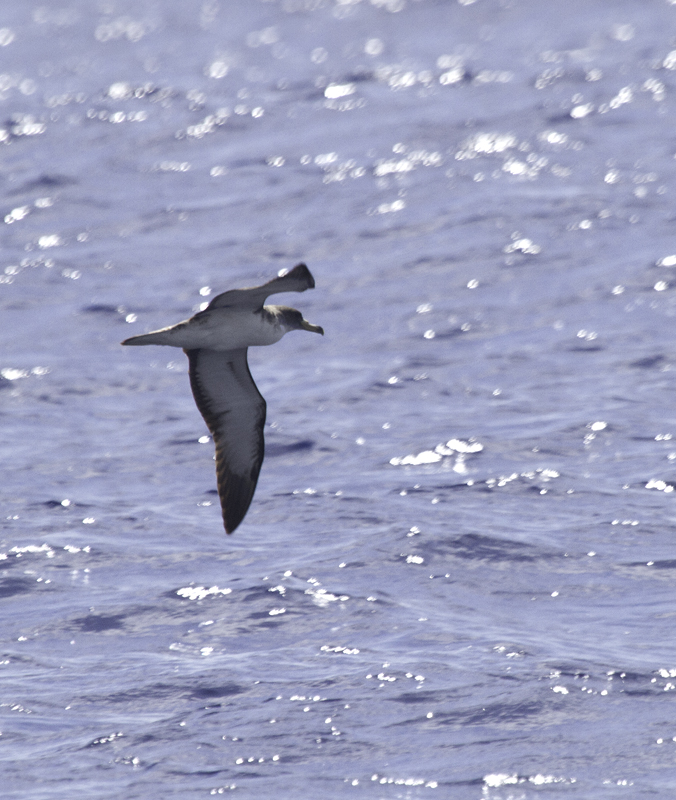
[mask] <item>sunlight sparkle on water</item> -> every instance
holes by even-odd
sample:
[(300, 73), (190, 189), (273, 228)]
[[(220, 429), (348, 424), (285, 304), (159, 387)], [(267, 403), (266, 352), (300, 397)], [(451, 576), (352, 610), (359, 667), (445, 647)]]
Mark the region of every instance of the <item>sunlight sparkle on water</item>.
[(328, 99), (334, 99), (351, 95), (355, 92), (355, 86), (353, 83), (339, 84), (332, 83), (327, 86), (324, 92), (324, 96)]
[(475, 441), (464, 441), (457, 439), (451, 439), (445, 444), (440, 444), (436, 446), (434, 450), (423, 451), (415, 456), (413, 454), (401, 457), (394, 457), (388, 462), (394, 466), (404, 466), (408, 465), (415, 466), (423, 464), (428, 464), (440, 462), (443, 456), (449, 456), (457, 454), (460, 456), (477, 453), (483, 450), (483, 445)]
[(591, 423), (587, 426), (593, 431), (599, 431), (607, 429), (607, 423), (603, 421), (596, 421)]
[(570, 112), (570, 116), (574, 119), (580, 119), (585, 117), (592, 113), (594, 109), (594, 105), (592, 103), (588, 103), (575, 106)]
[(370, 781), (377, 782), (382, 785), (390, 784), (408, 786), (423, 786), (427, 788), (438, 788), (438, 782), (433, 780), (428, 780), (420, 778), (399, 778), (380, 776), (377, 774), (373, 774)]
[(533, 243), (533, 241), (527, 238), (517, 238), (511, 244), (504, 247), (502, 251), (508, 254), (516, 252), (520, 252), (533, 255), (537, 254), (541, 252), (541, 246)]
[(181, 597), (191, 600), (201, 600), (209, 596), (224, 595), (232, 594), (232, 589), (228, 588), (221, 589), (217, 586), (213, 586), (209, 588), (202, 586), (191, 587), (182, 587), (176, 591), (176, 594)]
[(668, 493), (672, 493), (674, 490), (674, 486), (671, 484), (659, 479), (651, 479), (645, 486), (646, 489), (654, 489)]
[(29, 371), (20, 369), (12, 368), (4, 368), (0, 370), (0, 375), (6, 380), (12, 381), (27, 377), (30, 375)]
[(38, 248), (45, 249), (62, 245), (63, 241), (58, 234), (52, 234), (48, 235), (43, 235), (38, 238)]
[(510, 149), (517, 147), (518, 141), (514, 135), (510, 134), (488, 133), (479, 133), (464, 142), (455, 157), (458, 160), (463, 160), (472, 159), (482, 155), (502, 153)]

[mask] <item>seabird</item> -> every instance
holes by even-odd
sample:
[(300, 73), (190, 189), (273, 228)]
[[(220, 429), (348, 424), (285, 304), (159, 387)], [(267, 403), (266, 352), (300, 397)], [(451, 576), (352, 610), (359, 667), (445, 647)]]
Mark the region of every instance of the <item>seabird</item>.
[(189, 360), (190, 383), (196, 404), (204, 419), (215, 443), (217, 482), (225, 529), (228, 534), (232, 533), (242, 521), (252, 501), (264, 456), (264, 426), (266, 415), (266, 403), (253, 381), (247, 362), (247, 347), (270, 345), (280, 340), (288, 331), (301, 329), (324, 335), (322, 327), (307, 322), (298, 310), (282, 305), (263, 305), (270, 294), (289, 292), (302, 292), (316, 285), (307, 265), (301, 263), (285, 274), (257, 287), (231, 290), (216, 296), (205, 309), (186, 320), (171, 326), (123, 340), (122, 345), (165, 345), (183, 348)]

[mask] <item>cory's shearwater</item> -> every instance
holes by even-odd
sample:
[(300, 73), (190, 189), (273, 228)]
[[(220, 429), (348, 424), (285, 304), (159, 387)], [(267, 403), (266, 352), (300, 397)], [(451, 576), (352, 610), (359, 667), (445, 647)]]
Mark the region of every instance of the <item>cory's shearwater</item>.
[(264, 456), (264, 426), (266, 415), (266, 403), (253, 381), (247, 362), (247, 348), (251, 346), (270, 345), (280, 340), (288, 331), (300, 329), (323, 334), (323, 329), (306, 321), (300, 312), (287, 306), (264, 305), (265, 299), (275, 293), (304, 291), (316, 285), (307, 265), (301, 263), (285, 274), (257, 287), (231, 290), (216, 296), (205, 309), (189, 319), (156, 331), (131, 337), (123, 341), (122, 345), (166, 345), (183, 348), (189, 360), (190, 383), (196, 404), (204, 419), (215, 443), (217, 482), (225, 529), (228, 534), (236, 529), (246, 514), (253, 497)]

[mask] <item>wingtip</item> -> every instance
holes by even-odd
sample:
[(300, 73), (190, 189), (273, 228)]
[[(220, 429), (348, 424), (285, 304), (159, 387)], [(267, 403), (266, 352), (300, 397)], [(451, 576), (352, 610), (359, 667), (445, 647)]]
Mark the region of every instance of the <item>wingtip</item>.
[(296, 278), (304, 279), (307, 283), (307, 288), (315, 288), (315, 281), (308, 267), (304, 262), (300, 262), (288, 274)]
[(242, 514), (238, 508), (235, 512), (232, 507), (233, 506), (227, 507), (223, 502), (221, 507), (223, 523), (226, 534), (231, 535), (239, 526), (243, 520), (247, 509)]
[(231, 474), (224, 481), (224, 475), (220, 473), (217, 465), (217, 478), (224, 529), (228, 535), (232, 534), (239, 526), (245, 518), (250, 506), (255, 490), (256, 481), (251, 486), (251, 483)]
[(223, 518), (224, 527), (226, 534), (231, 535), (238, 528), (242, 521), (243, 517), (234, 521), (226, 518), (224, 513)]

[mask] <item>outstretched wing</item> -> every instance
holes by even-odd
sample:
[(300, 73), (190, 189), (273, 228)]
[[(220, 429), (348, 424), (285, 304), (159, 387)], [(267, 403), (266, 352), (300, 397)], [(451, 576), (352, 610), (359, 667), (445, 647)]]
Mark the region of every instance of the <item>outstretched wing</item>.
[(266, 403), (255, 384), (248, 369), (247, 348), (227, 351), (200, 349), (187, 350), (191, 388), (197, 405), (212, 435), (215, 444), (217, 482), (225, 529), (228, 534), (236, 529), (246, 514), (254, 494), (264, 455), (264, 426), (266, 415)]
[(207, 309), (232, 307), (244, 310), (257, 311), (262, 308), (267, 297), (272, 294), (286, 292), (302, 292), (315, 286), (314, 278), (305, 264), (300, 263), (289, 272), (258, 287), (231, 290), (218, 295), (209, 303)]

